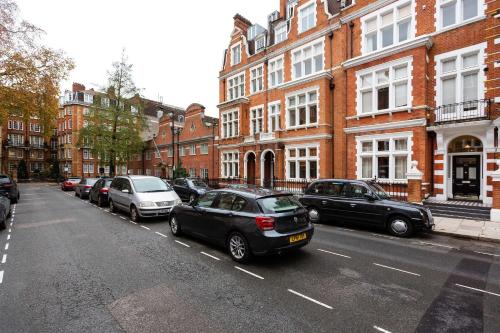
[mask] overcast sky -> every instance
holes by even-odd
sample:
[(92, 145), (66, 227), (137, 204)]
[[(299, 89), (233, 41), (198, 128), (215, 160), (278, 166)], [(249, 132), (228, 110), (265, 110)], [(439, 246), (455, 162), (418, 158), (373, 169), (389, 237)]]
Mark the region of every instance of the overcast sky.
[(218, 94), (218, 73), (222, 65), (223, 51), (228, 45), (233, 25), (233, 17), (235, 13), (240, 13), (251, 21), (265, 26), (268, 14), (279, 8), (279, 0), (219, 0), (215, 1), (197, 0), (174, 1), (170, 0), (88, 0), (84, 1), (66, 0), (17, 0), (23, 18), (45, 30), (44, 42), (52, 47), (62, 49), (75, 61), (76, 66), (68, 81), (64, 83), (63, 89), (71, 89), (71, 82), (80, 82), (89, 87), (103, 87), (106, 82), (106, 72), (111, 66), (112, 62), (119, 59), (122, 48), (126, 49), (130, 61), (134, 66), (134, 78), (137, 86), (143, 89), (143, 96), (157, 101), (161, 95), (166, 103), (186, 108), (193, 101), (203, 104), (211, 115), (217, 114)]

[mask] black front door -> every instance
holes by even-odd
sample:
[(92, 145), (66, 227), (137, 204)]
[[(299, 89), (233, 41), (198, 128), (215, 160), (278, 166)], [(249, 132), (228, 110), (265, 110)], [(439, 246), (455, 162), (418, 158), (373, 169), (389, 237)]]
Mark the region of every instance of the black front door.
[(479, 199), (480, 193), (480, 178), (481, 180), (480, 156), (453, 156), (453, 193), (454, 197), (459, 196), (477, 196)]

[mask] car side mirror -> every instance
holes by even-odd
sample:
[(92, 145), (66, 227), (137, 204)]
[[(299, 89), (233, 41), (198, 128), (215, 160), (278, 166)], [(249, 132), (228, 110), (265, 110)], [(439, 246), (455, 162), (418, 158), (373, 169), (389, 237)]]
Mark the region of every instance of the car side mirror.
[(122, 192), (123, 193), (127, 193), (128, 194), (131, 192), (127, 189), (123, 189)]
[(376, 197), (371, 193), (365, 193), (364, 196), (364, 198), (368, 200), (369, 201), (375, 201), (376, 199)]

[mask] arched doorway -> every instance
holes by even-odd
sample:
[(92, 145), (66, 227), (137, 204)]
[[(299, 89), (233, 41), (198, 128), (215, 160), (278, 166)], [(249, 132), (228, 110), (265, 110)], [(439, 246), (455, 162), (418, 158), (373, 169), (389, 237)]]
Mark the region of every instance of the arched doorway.
[(481, 194), (482, 164), (482, 159), (483, 145), (480, 139), (469, 135), (463, 135), (454, 139), (449, 143), (447, 151), (450, 159), (451, 168), (450, 172), (452, 183), (453, 198), (458, 199), (472, 199), (476, 200), (480, 198)]
[(273, 151), (271, 150), (267, 150), (262, 153), (261, 158), (261, 168), (262, 182), (262, 186), (268, 188), (272, 188), (273, 186), (274, 174), (275, 176), (274, 169), (274, 162), (275, 156)]
[(247, 183), (250, 184), (255, 184), (256, 164), (256, 158), (255, 153), (251, 152), (249, 152), (246, 157), (246, 175)]

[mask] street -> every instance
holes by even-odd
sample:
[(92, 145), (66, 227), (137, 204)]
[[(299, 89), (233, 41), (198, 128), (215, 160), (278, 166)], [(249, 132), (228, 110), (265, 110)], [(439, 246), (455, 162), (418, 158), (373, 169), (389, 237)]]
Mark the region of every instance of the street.
[(147, 220), (135, 225), (124, 213), (112, 214), (105, 208), (99, 208), (75, 197), (73, 192), (62, 192), (56, 185), (34, 184), (20, 184), (21, 198), (8, 222), (7, 230), (0, 233), (0, 332), (338, 332), (500, 332), (500, 245), (421, 233), (412, 239), (396, 239), (379, 230), (333, 225), (317, 225), (312, 242), (301, 250), (281, 255), (255, 259), (248, 265), (235, 264), (223, 250), (190, 237), (173, 238), (167, 221)]

